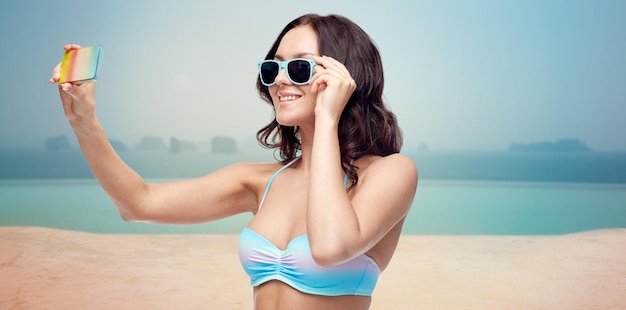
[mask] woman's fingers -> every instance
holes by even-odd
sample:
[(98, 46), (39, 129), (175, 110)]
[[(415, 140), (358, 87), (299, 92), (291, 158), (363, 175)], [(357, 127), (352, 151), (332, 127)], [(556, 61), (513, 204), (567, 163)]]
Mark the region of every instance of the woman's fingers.
[(73, 85), (70, 83), (62, 83), (64, 84), (59, 84), (60, 89), (62, 89), (64, 91), (69, 93), (72, 89)]
[(319, 66), (315, 66), (315, 73), (311, 81), (311, 92), (316, 93), (316, 99), (315, 112), (316, 116), (325, 115), (332, 118), (339, 118), (349, 99), (356, 88), (356, 84), (347, 68), (340, 62), (330, 57), (325, 56), (321, 57), (314, 56), (313, 58)]
[(49, 83), (52, 84), (57, 83), (60, 77), (60, 72), (61, 62), (59, 62), (54, 68), (52, 74), (51, 79), (50, 77)]
[(74, 49), (80, 49), (81, 47), (80, 45), (76, 44), (68, 44), (64, 45), (65, 52), (66, 51), (68, 51)]
[[(60, 77), (60, 72), (61, 62), (60, 62), (54, 67), (51, 78), (49, 79), (49, 83), (52, 84), (57, 83)], [(66, 52), (70, 50), (80, 49), (81, 47), (80, 45), (76, 44), (67, 44), (63, 46), (63, 47), (65, 51)]]
[(346, 77), (351, 77), (349, 72), (343, 63), (342, 63), (331, 57), (327, 56), (320, 56), (322, 57), (313, 56), (314, 61), (315, 60), (317, 64), (321, 65), (323, 68), (336, 71)]
[(351, 89), (355, 83), (345, 65), (333, 58), (328, 56), (317, 57), (319, 56), (312, 56), (318, 65), (315, 68), (315, 74), (311, 81), (312, 91), (315, 92), (325, 88), (329, 82), (336, 81), (340, 84), (347, 84)]

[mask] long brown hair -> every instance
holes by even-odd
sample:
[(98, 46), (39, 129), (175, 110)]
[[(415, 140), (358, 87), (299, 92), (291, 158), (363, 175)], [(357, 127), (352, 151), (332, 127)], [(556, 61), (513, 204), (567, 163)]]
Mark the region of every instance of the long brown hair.
[[(400, 151), (402, 144), (402, 135), (395, 116), (387, 107), (383, 100), (384, 77), (381, 58), (378, 49), (370, 37), (357, 25), (345, 17), (338, 15), (321, 16), (316, 14), (308, 14), (299, 17), (292, 21), (283, 29), (264, 59), (273, 59), (283, 37), (288, 31), (299, 26), (310, 25), (318, 35), (319, 54), (335, 58), (346, 66), (357, 86), (344, 109), (340, 118), (338, 132), (340, 144), (340, 153), (343, 169), (350, 179), (349, 190), (358, 182), (357, 168), (352, 162), (365, 155), (375, 155), (386, 156)], [(274, 113), (274, 120), (257, 132), (257, 139), (262, 146), (279, 150), (281, 162), (288, 162), (298, 156), (301, 145), (298, 127), (282, 126), (278, 124)], [(257, 78), (257, 89), (261, 98), (273, 107), (272, 101), (268, 88)]]

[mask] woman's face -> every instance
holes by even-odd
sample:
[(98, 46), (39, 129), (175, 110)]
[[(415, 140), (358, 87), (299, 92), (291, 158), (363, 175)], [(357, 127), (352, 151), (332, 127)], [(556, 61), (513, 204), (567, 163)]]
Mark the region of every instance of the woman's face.
[[(316, 94), (310, 92), (311, 85), (295, 85), (287, 78), (285, 69), (282, 69), (276, 78), (276, 84), (269, 87), (269, 90), (276, 113), (276, 119), (279, 124), (286, 126), (301, 126), (313, 122)], [(294, 28), (287, 32), (282, 39), (275, 54), (274, 60), (281, 61), (286, 61), (295, 58), (309, 58), (313, 55), (319, 56), (318, 38), (316, 33), (311, 26), (306, 25)]]

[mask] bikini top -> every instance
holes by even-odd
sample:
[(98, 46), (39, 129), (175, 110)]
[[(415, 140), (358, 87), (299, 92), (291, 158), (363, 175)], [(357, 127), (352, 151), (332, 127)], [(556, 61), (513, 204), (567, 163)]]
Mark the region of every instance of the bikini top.
[[(303, 234), (292, 239), (284, 250), (280, 249), (264, 237), (253, 230), (246, 227), (242, 231), (239, 242), (239, 257), (244, 270), (250, 277), (252, 286), (255, 287), (272, 280), (278, 280), (302, 292), (311, 294), (328, 296), (351, 295), (371, 296), (381, 270), (374, 260), (369, 256), (362, 254), (351, 260), (339, 265), (328, 267), (318, 265), (313, 259), (307, 235)], [(270, 178), (259, 207), (261, 208), (272, 182), (277, 175), (298, 159), (298, 157), (280, 169)], [(348, 183), (346, 178), (344, 184)]]

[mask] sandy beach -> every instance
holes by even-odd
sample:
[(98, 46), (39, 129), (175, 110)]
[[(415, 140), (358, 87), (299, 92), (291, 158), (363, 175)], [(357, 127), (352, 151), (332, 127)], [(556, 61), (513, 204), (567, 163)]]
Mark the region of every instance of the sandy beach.
[[(0, 309), (252, 309), (252, 294), (247, 277), (239, 264), (236, 235), (129, 235), (97, 234), (32, 227), (0, 227)], [(626, 229), (607, 229), (555, 236), (451, 236), (403, 235), (391, 264), (382, 274), (374, 294), (371, 309), (626, 309)]]

